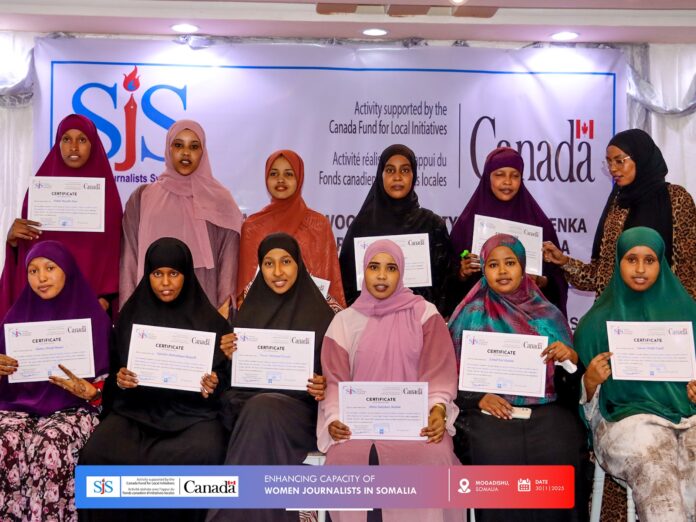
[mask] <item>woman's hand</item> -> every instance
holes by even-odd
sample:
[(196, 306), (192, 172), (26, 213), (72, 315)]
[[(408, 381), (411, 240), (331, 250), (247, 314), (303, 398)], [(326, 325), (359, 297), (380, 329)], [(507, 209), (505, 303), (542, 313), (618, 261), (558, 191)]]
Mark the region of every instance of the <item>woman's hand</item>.
[(13, 358), (3, 354), (0, 354), (0, 377), (10, 375), (16, 372), (18, 368), (18, 361)]
[(42, 230), (35, 228), (41, 226), (41, 223), (35, 221), (18, 218), (14, 220), (14, 221), (7, 235), (7, 242), (13, 248), (17, 246), (17, 240), (20, 239), (30, 240), (37, 239), (42, 234)]
[(511, 412), (512, 414), (512, 407), (509, 402), (497, 395), (488, 393), (479, 401), (479, 407), (480, 409), (489, 413), (497, 418), (507, 420), (512, 419)]
[(88, 401), (95, 400), (100, 394), (99, 390), (89, 382), (82, 378), (79, 378), (63, 365), (59, 364), (58, 366), (68, 377), (67, 379), (58, 377), (53, 375), (49, 376), (50, 382), (69, 392), (75, 396)]
[(614, 354), (611, 352), (605, 352), (599, 354), (592, 359), (589, 364), (583, 377), (583, 381), (585, 386), (586, 391), (587, 401), (591, 400), (598, 386), (605, 382), (611, 374), (610, 357)]
[(686, 387), (687, 389), (687, 395), (690, 401), (694, 403), (696, 403), (696, 380), (695, 380), (688, 382)]
[(559, 341), (556, 341), (543, 350), (540, 356), (545, 357), (544, 363), (551, 361), (563, 362), (564, 361), (569, 360), (576, 365), (578, 364), (578, 356), (576, 351)]
[(210, 374), (205, 374), (201, 380), (201, 395), (206, 399), (213, 394), (215, 390), (219, 383), (218, 377), (214, 371)]
[(438, 406), (434, 406), (430, 411), (428, 422), (428, 426), (422, 429), (419, 435), (428, 437), (427, 443), (437, 443), (441, 442), (444, 436), (446, 425), (445, 418), (446, 414), (444, 409)]
[(116, 378), (118, 387), (122, 389), (131, 389), (137, 387), (138, 383), (137, 375), (133, 372), (129, 370), (125, 367), (122, 367), (117, 374)]
[(109, 308), (109, 302), (104, 298), (100, 297), (98, 300), (100, 304), (104, 311), (107, 311)]
[(556, 245), (549, 241), (545, 241), (542, 246), (543, 258), (544, 262), (549, 262), (561, 266), (563, 266), (569, 262), (569, 257), (564, 254)]
[(230, 312), (231, 298), (228, 297), (221, 305), (218, 309), (218, 313), (224, 318), (228, 320)]
[(220, 344), (220, 348), (224, 353), (228, 359), (232, 359), (232, 354), (237, 350), (236, 341), (237, 341), (237, 337), (235, 333), (230, 333), (222, 336)]
[(474, 254), (470, 254), (460, 259), (459, 279), (465, 280), (475, 273), (481, 271), (480, 261), (478, 256)]
[(325, 396), (325, 391), (327, 387), (326, 381), (326, 377), (314, 373), (312, 379), (308, 379), (308, 383), (307, 388), (308, 393), (314, 397), (316, 401), (320, 401), (324, 400)]
[(530, 275), (529, 275), (535, 283), (539, 289), (543, 289), (544, 288), (548, 285), (548, 278), (544, 276)]
[(331, 423), (328, 428), (329, 434), (334, 441), (349, 440), (351, 435), (350, 429), (344, 424), (337, 420)]

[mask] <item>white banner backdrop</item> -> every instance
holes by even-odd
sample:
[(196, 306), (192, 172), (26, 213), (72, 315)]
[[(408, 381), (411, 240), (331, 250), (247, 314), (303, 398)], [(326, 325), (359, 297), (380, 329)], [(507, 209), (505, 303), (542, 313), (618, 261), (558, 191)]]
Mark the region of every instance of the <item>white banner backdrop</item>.
[[(75, 111), (95, 120), (114, 170), (123, 202), (138, 185), (151, 182), (162, 171), (165, 133), (174, 120), (190, 117), (205, 127), (214, 175), (229, 187), (244, 212), (250, 215), (269, 202), (264, 181), (264, 161), (272, 151), (285, 147), (299, 152), (306, 164), (304, 196), (309, 206), (328, 215), (339, 244), (373, 180), (380, 152), (391, 143), (403, 143), (414, 149), (419, 159), (419, 197), (422, 205), (442, 215), (451, 227), (475, 188), (488, 151), (502, 143), (519, 149), (525, 160), (524, 181), (557, 228), (564, 251), (587, 261), (596, 225), (612, 182), (600, 166), (608, 139), (625, 125), (625, 61), (618, 51), (561, 48), (510, 50), (460, 48), (392, 48), (277, 44), (255, 45), (220, 45), (197, 51), (172, 42), (137, 40), (41, 39), (36, 44), (35, 58), (38, 80), (35, 114), (35, 164), (37, 168), (53, 142), (56, 127), (64, 116)], [(593, 301), (588, 295), (572, 292), (569, 313), (572, 326)]]

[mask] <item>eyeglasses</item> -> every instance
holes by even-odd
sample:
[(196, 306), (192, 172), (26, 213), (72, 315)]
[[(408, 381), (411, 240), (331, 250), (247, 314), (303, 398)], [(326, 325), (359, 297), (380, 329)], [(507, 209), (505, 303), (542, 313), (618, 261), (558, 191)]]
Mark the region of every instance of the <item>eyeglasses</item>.
[(614, 159), (607, 159), (602, 161), (602, 164), (605, 169), (609, 169), (613, 166), (616, 166), (618, 168), (622, 168), (625, 164), (627, 160), (632, 158), (629, 156), (623, 156), (625, 157)]

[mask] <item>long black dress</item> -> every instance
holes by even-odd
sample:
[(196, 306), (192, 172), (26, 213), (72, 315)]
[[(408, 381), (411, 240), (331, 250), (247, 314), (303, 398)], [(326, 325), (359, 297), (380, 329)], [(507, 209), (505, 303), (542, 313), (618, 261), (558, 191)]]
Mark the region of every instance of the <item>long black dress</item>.
[[(115, 349), (111, 374), (116, 375), (121, 367), (126, 367), (133, 325), (138, 324), (212, 332), (216, 333), (213, 369), (217, 374), (220, 383), (213, 394), (206, 399), (200, 393), (142, 386), (130, 389), (108, 388), (114, 390), (112, 410), (97, 428), (81, 453), (79, 463), (95, 465), (207, 465), (222, 464), (227, 434), (219, 416), (221, 394), (230, 378), (230, 363), (218, 347), (221, 336), (230, 332), (230, 327), (210, 303), (195, 276), (191, 253), (183, 242), (172, 238), (163, 238), (154, 242), (147, 251), (144, 276), (133, 294), (123, 307), (115, 332)], [(201, 510), (96, 510), (80, 512), (80, 519), (102, 521), (107, 520), (188, 521), (202, 520), (206, 512)], [(168, 303), (161, 301), (152, 290), (148, 276), (153, 270), (163, 267), (176, 268), (184, 277), (183, 289), (175, 300)]]
[[(306, 391), (232, 388), (223, 395), (223, 416), (226, 427), (232, 431), (225, 462), (229, 465), (300, 465), (309, 452), (316, 449), (317, 401)], [(273, 249), (279, 248), (288, 252), (298, 265), (298, 275), (293, 287), (283, 294), (276, 294), (259, 274), (252, 285), (235, 321), (235, 327), (284, 330), (315, 331), (314, 360), (314, 372), (320, 375), (320, 351), (324, 334), (335, 315), (306, 270), (297, 241), (286, 233), (268, 235), (260, 244), (258, 251), (258, 262), (260, 267), (266, 254)], [(281, 522), (298, 520), (299, 513), (277, 510), (210, 510), (207, 522), (235, 521), (246, 522)]]

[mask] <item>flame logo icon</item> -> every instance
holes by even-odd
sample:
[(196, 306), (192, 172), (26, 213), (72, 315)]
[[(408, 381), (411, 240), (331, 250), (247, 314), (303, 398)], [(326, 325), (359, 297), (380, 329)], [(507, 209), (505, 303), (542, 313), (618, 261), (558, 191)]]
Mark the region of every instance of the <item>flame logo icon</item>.
[(134, 66), (134, 69), (127, 75), (124, 74), (123, 86), (127, 91), (132, 92), (136, 91), (140, 86), (139, 77), (137, 74), (138, 70), (137, 66)]

